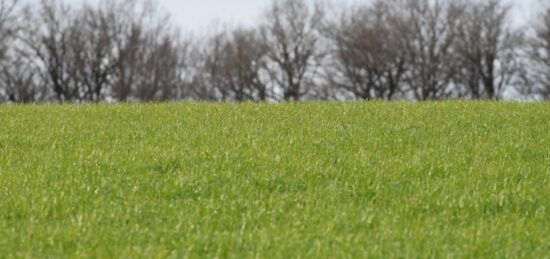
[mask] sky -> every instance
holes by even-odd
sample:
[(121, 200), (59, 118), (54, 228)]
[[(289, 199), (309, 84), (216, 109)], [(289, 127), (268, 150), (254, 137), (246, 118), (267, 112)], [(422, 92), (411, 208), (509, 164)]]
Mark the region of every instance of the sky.
[[(259, 18), (263, 9), (269, 4), (270, 0), (159, 0), (160, 4), (171, 13), (173, 19), (183, 30), (194, 30), (207, 28), (216, 22), (228, 22), (232, 24), (251, 24)], [(523, 20), (529, 17), (531, 12), (540, 1), (549, 1), (547, 0), (508, 0), (516, 5), (516, 15), (518, 20)], [(362, 2), (359, 0), (332, 0), (337, 4), (347, 4), (355, 2)]]
[[(248, 25), (253, 24), (260, 16), (263, 9), (269, 4), (270, 0), (157, 0), (163, 9), (171, 14), (172, 19), (183, 31), (199, 31), (215, 25), (217, 23), (229, 23), (235, 25), (241, 24)], [(508, 0), (516, 5), (516, 17), (520, 22), (530, 17), (538, 4), (549, 0)], [(361, 2), (361, 0), (331, 0), (336, 4), (347, 4), (355, 2)], [(76, 3), (84, 1), (93, 2), (97, 0), (67, 0), (67, 2)]]
[[(157, 0), (170, 14), (173, 20), (185, 31), (199, 31), (218, 24), (225, 23), (232, 25), (251, 25), (261, 17), (262, 12), (269, 4), (271, 0)], [(349, 3), (355, 0), (332, 0), (338, 4)]]

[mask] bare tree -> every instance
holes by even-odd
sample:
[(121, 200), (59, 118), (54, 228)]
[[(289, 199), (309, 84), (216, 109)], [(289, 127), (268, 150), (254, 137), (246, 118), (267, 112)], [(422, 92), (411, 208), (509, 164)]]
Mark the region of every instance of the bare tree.
[(392, 1), (393, 15), (393, 25), (397, 33), (402, 36), (397, 38), (399, 46), (403, 51), (407, 64), (407, 72), (404, 79), (408, 90), (416, 100), (442, 99), (452, 95), (451, 83), (457, 71), (454, 64), (453, 45), (457, 39), (456, 28), (462, 16), (464, 6), (461, 2), (440, 0), (434, 1), (426, 0)]
[(18, 54), (8, 60), (10, 64), (0, 67), (0, 87), (3, 91), (4, 99), (9, 102), (18, 103), (28, 103), (46, 100), (47, 96), (47, 89), (42, 86), (41, 83), (42, 79), (38, 68), (35, 67), (28, 57), (22, 54)]
[(368, 100), (373, 99), (393, 99), (398, 92), (404, 76), (406, 66), (404, 54), (397, 42), (397, 34), (391, 23), (391, 7), (386, 1), (378, 0), (371, 4), (362, 6), (352, 6), (350, 10), (341, 14), (336, 22), (330, 23), (326, 30), (333, 43), (332, 60), (332, 65), (327, 73), (331, 85), (339, 87), (351, 93), (355, 98)]
[(172, 31), (168, 20), (163, 16), (158, 16), (153, 2), (129, 0), (121, 1), (105, 1), (93, 6), (85, 4), (75, 10), (55, 0), (42, 0), (40, 11), (34, 15), (34, 19), (28, 28), (24, 37), (26, 44), (36, 58), (46, 78), (45, 83), (51, 89), (58, 101), (87, 101), (96, 102), (112, 99), (122, 101), (130, 99), (149, 101), (170, 100), (179, 97), (181, 70), (181, 42), (178, 34)]
[(81, 85), (82, 89), (82, 99), (88, 101), (98, 102), (104, 99), (113, 76), (118, 59), (115, 47), (117, 34), (120, 34), (121, 26), (118, 17), (118, 11), (122, 9), (117, 6), (114, 2), (104, 2), (98, 6), (92, 6), (86, 5), (77, 13), (78, 17), (73, 20), (71, 25), (68, 29), (69, 46), (71, 54), (70, 66), (68, 72), (75, 82)]
[(115, 67), (115, 74), (112, 86), (112, 94), (115, 99), (121, 101), (137, 100), (146, 101), (164, 101), (182, 98), (184, 89), (182, 79), (184, 71), (183, 64), (187, 48), (187, 43), (180, 40), (178, 33), (173, 30), (170, 24), (169, 16), (160, 14), (153, 3), (144, 3), (137, 5), (130, 0), (123, 9), (118, 11), (119, 15), (120, 32), (115, 39), (116, 48), (118, 55)]
[(17, 0), (0, 0), (0, 62), (6, 57), (8, 50), (10, 42), (15, 35), (17, 28), (15, 22), (16, 18), (14, 16), (15, 10), (19, 1)]
[(528, 79), (532, 86), (531, 90), (534, 94), (550, 101), (550, 8), (546, 8), (535, 25), (535, 33), (529, 42), (527, 51), (531, 66), (529, 68)]
[(114, 100), (125, 102), (136, 98), (135, 94), (139, 76), (143, 73), (144, 53), (146, 52), (150, 31), (144, 22), (149, 14), (146, 10), (140, 12), (137, 1), (127, 0), (118, 10), (117, 20), (119, 33), (115, 37), (114, 42), (118, 57), (115, 66), (115, 75), (111, 87), (111, 96)]
[(512, 27), (511, 23), (512, 19), (509, 6), (500, 0), (489, 0), (485, 1), (471, 1), (468, 5), (466, 11), (467, 17), (462, 22), (458, 32), (459, 40), (456, 48), (460, 62), (461, 74), (457, 83), (465, 86), (472, 98), (480, 98), (497, 99), (501, 97), (505, 90), (517, 76), (519, 69), (518, 50), (521, 45), (521, 33)]
[(272, 4), (267, 10), (265, 14), (265, 19), (261, 27), (262, 35), (268, 51), (267, 54), (270, 60), (269, 69), (272, 78), (282, 93), (282, 98), (287, 101), (292, 100), (299, 100), (309, 92), (314, 84), (315, 77), (320, 59), (324, 56), (320, 47), (320, 37), (319, 28), (324, 16), (324, 11), (322, 5), (318, 4), (312, 7), (304, 0), (273, 0)]
[[(326, 5), (305, 0), (273, 0), (257, 27), (225, 29), (193, 44), (183, 39), (167, 15), (161, 12), (154, 0), (102, 0), (97, 4), (68, 5), (62, 0), (42, 0), (37, 4), (20, 9), (19, 0), (0, 0), (0, 101), (29, 102), (54, 99), (61, 102), (140, 101), (168, 101), (186, 98), (204, 100), (245, 101), (324, 99), (376, 99), (393, 100), (399, 98), (426, 100), (461, 97), (499, 99), (513, 86), (530, 86), (538, 96), (550, 98), (550, 10), (546, 12), (537, 24), (527, 48), (523, 48), (522, 34), (511, 22), (510, 6), (503, 0), (372, 0), (347, 9), (334, 19), (328, 19)], [(515, 88), (521, 92), (527, 87)], [(528, 58), (530, 66), (524, 66)]]
[(76, 29), (72, 29), (73, 23), (77, 19), (71, 11), (69, 7), (54, 0), (42, 0), (38, 11), (32, 14), (26, 19), (28, 22), (23, 39), (30, 51), (36, 58), (38, 65), (43, 71), (45, 80), (43, 84), (50, 88), (58, 101), (62, 102), (73, 101), (82, 101), (82, 87), (81, 82), (75, 80), (70, 70), (74, 69), (72, 59), (73, 55), (71, 47), (71, 32), (79, 31)]
[[(250, 29), (237, 28), (232, 30), (216, 33), (205, 42), (207, 42), (202, 49), (202, 58), (200, 69), (199, 67), (201, 80), (196, 81), (203, 84), (203, 89), (210, 89), (210, 93), (206, 95), (206, 99), (209, 96), (215, 99), (238, 101), (265, 101), (270, 97), (264, 77), (264, 72), (266, 65), (266, 49), (259, 36), (256, 30)], [(206, 87), (204, 84), (211, 85)]]
[(223, 90), (219, 85), (218, 67), (222, 67), (217, 60), (212, 57), (217, 56), (221, 51), (221, 34), (215, 34), (210, 37), (196, 42), (192, 47), (189, 57), (191, 80), (188, 86), (190, 92), (191, 98), (196, 100), (211, 101), (222, 100), (225, 98)]
[(19, 27), (18, 21), (16, 15), (16, 9), (18, 5), (18, 0), (0, 0), (0, 75), (0, 101), (17, 101), (19, 98), (17, 93), (19, 89), (18, 90), (12, 81), (12, 77), (8, 71), (13, 69), (14, 65), (12, 64), (14, 57), (14, 50), (13, 45), (16, 40)]
[(225, 43), (224, 50), (224, 54), (222, 58), (226, 75), (231, 83), (228, 86), (234, 96), (233, 98), (238, 101), (253, 100), (265, 101), (272, 95), (268, 92), (267, 85), (262, 75), (266, 66), (266, 54), (267, 50), (261, 40), (258, 34), (255, 30), (237, 29), (231, 32), (229, 41)]
[(195, 80), (196, 88), (200, 89), (197, 93), (201, 99), (210, 100), (220, 100), (225, 101), (230, 99), (230, 86), (227, 85), (232, 82), (228, 82), (232, 78), (226, 78), (225, 68), (223, 62), (222, 57), (224, 54), (224, 47), (228, 40), (228, 36), (226, 32), (223, 31), (214, 33), (204, 41), (203, 46), (199, 48), (199, 53), (196, 58), (196, 67), (198, 71)]
[(181, 58), (177, 43), (170, 35), (165, 35), (158, 41), (151, 42), (144, 55), (142, 66), (142, 73), (138, 76), (138, 80), (136, 84), (136, 96), (138, 100), (147, 101), (163, 101), (174, 100), (177, 95), (176, 92), (181, 81)]

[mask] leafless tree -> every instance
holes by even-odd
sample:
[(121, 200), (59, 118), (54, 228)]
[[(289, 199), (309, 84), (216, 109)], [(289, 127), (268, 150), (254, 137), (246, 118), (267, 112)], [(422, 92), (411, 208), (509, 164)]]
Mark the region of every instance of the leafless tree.
[(191, 79), (188, 85), (190, 96), (193, 100), (211, 101), (224, 100), (224, 93), (219, 91), (221, 90), (217, 81), (218, 75), (217, 69), (222, 66), (216, 60), (211, 58), (220, 52), (221, 39), (219, 34), (214, 34), (208, 38), (194, 42), (189, 55), (189, 68), (191, 76)]
[(119, 16), (120, 32), (115, 39), (116, 48), (118, 55), (115, 67), (115, 74), (112, 87), (112, 96), (119, 101), (128, 101), (132, 100), (147, 101), (164, 101), (182, 98), (184, 94), (182, 82), (184, 61), (187, 48), (187, 43), (181, 40), (178, 33), (171, 27), (169, 17), (158, 12), (154, 3), (143, 3), (139, 5), (129, 0), (124, 10), (118, 10)]
[(116, 75), (112, 87), (112, 97), (118, 101), (127, 101), (132, 98), (133, 86), (135, 85), (136, 77), (141, 73), (140, 69), (143, 62), (141, 53), (145, 52), (144, 51), (143, 27), (135, 24), (129, 24), (125, 31), (123, 31), (121, 37), (117, 37), (117, 48), (119, 52), (119, 59), (116, 64), (115, 71), (116, 69)]
[(396, 37), (399, 45), (395, 48), (403, 50), (407, 65), (407, 72), (404, 78), (406, 88), (416, 100), (442, 99), (451, 96), (453, 90), (451, 83), (457, 72), (454, 64), (453, 45), (457, 39), (456, 28), (462, 17), (464, 5), (460, 1), (430, 0), (399, 0), (388, 2), (392, 4), (393, 26), (400, 37)]
[(17, 0), (0, 0), (0, 61), (4, 59), (7, 55), (8, 50), (10, 42), (15, 35), (18, 28), (15, 22), (16, 18), (14, 16), (15, 10), (19, 1)]
[(283, 100), (299, 100), (308, 93), (315, 84), (314, 82), (318, 68), (318, 64), (324, 55), (320, 46), (320, 40), (319, 25), (321, 25), (324, 15), (324, 10), (321, 4), (317, 4), (313, 7), (309, 5), (307, 1), (303, 0), (273, 0), (271, 5), (265, 12), (265, 18), (261, 27), (262, 36), (267, 48), (267, 54), (270, 60), (270, 64), (268, 64), (269, 72), (276, 85), (280, 88)]
[(528, 77), (529, 82), (532, 87), (531, 92), (545, 99), (550, 100), (550, 8), (546, 8), (542, 13), (535, 25), (535, 34), (529, 41), (527, 52), (530, 63)]
[(68, 61), (67, 73), (74, 83), (79, 89), (79, 98), (86, 101), (98, 102), (103, 100), (111, 79), (114, 73), (117, 60), (117, 56), (115, 52), (115, 38), (120, 31), (117, 21), (117, 10), (113, 2), (105, 2), (98, 6), (93, 6), (85, 5), (82, 9), (77, 11), (77, 17), (72, 18), (70, 26), (66, 29), (67, 45), (70, 54)]
[(405, 54), (397, 43), (397, 34), (391, 22), (391, 7), (386, 1), (376, 0), (371, 4), (359, 6), (352, 6), (350, 10), (341, 14), (335, 22), (329, 23), (326, 30), (333, 43), (332, 60), (332, 65), (327, 73), (329, 84), (342, 88), (351, 93), (355, 98), (368, 100), (373, 99), (393, 99), (398, 92), (405, 72)]
[(264, 70), (266, 66), (266, 54), (267, 50), (261, 40), (256, 30), (248, 29), (237, 29), (231, 32), (229, 41), (225, 43), (224, 50), (224, 54), (222, 58), (224, 70), (229, 82), (228, 86), (234, 96), (233, 98), (238, 101), (253, 100), (266, 101), (271, 95), (268, 91), (266, 82), (263, 76)]
[(512, 27), (511, 23), (512, 19), (510, 11), (511, 7), (500, 0), (477, 1), (473, 0), (466, 7), (466, 17), (460, 25), (456, 50), (460, 61), (461, 72), (457, 82), (465, 87), (469, 91), (471, 98), (480, 98), (497, 99), (501, 97), (505, 90), (518, 75), (519, 69), (518, 51), (521, 46), (521, 33)]
[(201, 78), (196, 81), (202, 85), (201, 89), (206, 90), (210, 89), (210, 93), (203, 93), (209, 98), (233, 101), (265, 101), (271, 96), (268, 92), (265, 76), (266, 58), (266, 49), (259, 36), (256, 30), (252, 29), (237, 28), (216, 33), (207, 40), (205, 45), (201, 50), (202, 55), (199, 69)]
[(136, 96), (138, 100), (147, 101), (166, 101), (175, 99), (177, 95), (177, 90), (181, 81), (181, 74), (182, 72), (180, 63), (182, 59), (179, 51), (179, 47), (175, 39), (168, 35), (165, 35), (158, 40), (151, 43), (145, 53), (141, 53), (143, 56), (142, 71), (141, 75), (137, 75), (136, 90)]
[(511, 7), (505, 0), (372, 0), (349, 7), (332, 19), (325, 5), (319, 1), (314, 4), (307, 0), (273, 0), (256, 27), (227, 27), (200, 40), (191, 41), (181, 36), (169, 17), (158, 8), (156, 0), (101, 0), (94, 4), (68, 4), (63, 0), (43, 0), (23, 8), (18, 0), (0, 0), (0, 101), (17, 102), (31, 102), (43, 100), (64, 102), (137, 101), (166, 101), (184, 99), (238, 101), (294, 101), (312, 99), (377, 99), (392, 100), (401, 98), (421, 100), (452, 98), (499, 99), (514, 85), (520, 94), (529, 86), (537, 96), (550, 99), (550, 12), (548, 8), (535, 26), (528, 44), (524, 44), (523, 35), (512, 22)]
[(175, 99), (178, 95), (181, 72), (181, 48), (179, 36), (171, 30), (167, 19), (157, 15), (152, 2), (131, 0), (119, 1), (103, 1), (97, 5), (83, 5), (75, 9), (54, 0), (42, 0), (39, 12), (35, 14), (24, 39), (46, 76), (45, 84), (51, 88), (58, 101), (96, 102), (112, 99), (123, 101), (130, 99), (149, 101), (154, 101)]
[(17, 35), (20, 28), (19, 20), (17, 18), (17, 9), (19, 2), (18, 0), (0, 0), (0, 101), (9, 101), (11, 102), (26, 101), (34, 98), (29, 98), (27, 89), (23, 89), (23, 85), (28, 86), (25, 84), (20, 84), (15, 82), (15, 75), (12, 75), (12, 72), (23, 72), (19, 69), (22, 62), (15, 62), (17, 51), (13, 46), (17, 40)]
[(35, 56), (39, 66), (44, 74), (45, 81), (42, 83), (51, 88), (56, 99), (61, 102), (72, 101), (82, 101), (83, 97), (83, 89), (80, 81), (77, 81), (73, 74), (74, 67), (73, 60), (74, 55), (71, 42), (72, 37), (71, 32), (78, 31), (73, 24), (77, 19), (69, 7), (54, 0), (42, 0), (40, 4), (39, 10), (33, 13), (26, 19), (28, 23), (26, 26), (25, 35), (22, 37), (30, 51)]
[(219, 32), (215, 32), (204, 40), (203, 46), (198, 47), (198, 54), (195, 60), (195, 65), (198, 72), (195, 79), (195, 88), (199, 90), (196, 93), (200, 99), (211, 100), (218, 100), (227, 101), (230, 97), (230, 86), (229, 86), (231, 78), (226, 78), (226, 74), (222, 58), (224, 54), (224, 48), (227, 41), (228, 43), (228, 34), (224, 31)]
[(25, 56), (22, 54), (12, 56), (8, 61), (9, 65), (1, 66), (0, 71), (0, 89), (2, 89), (5, 101), (16, 103), (28, 103), (47, 100), (47, 89), (41, 85), (42, 79), (38, 69), (34, 66), (33, 62), (28, 59), (29, 57)]

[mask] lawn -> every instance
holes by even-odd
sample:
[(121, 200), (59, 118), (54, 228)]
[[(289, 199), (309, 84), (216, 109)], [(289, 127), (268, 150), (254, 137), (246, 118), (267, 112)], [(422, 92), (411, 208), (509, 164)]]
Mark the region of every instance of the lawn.
[(371, 257), (394, 258), (461, 257), (476, 258), (545, 258), (550, 254), (550, 104), (530, 104), (478, 102), (371, 103), (233, 104), (165, 104), (0, 106), (0, 257), (137, 258), (215, 258), (356, 258)]

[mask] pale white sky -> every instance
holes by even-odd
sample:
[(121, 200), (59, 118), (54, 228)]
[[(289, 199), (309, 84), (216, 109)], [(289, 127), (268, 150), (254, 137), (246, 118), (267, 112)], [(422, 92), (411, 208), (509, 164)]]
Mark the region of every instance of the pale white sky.
[[(269, 4), (270, 0), (157, 0), (165, 10), (171, 14), (173, 20), (185, 31), (198, 31), (206, 29), (217, 21), (221, 23), (228, 22), (233, 25), (240, 24), (248, 25), (254, 23), (260, 16), (263, 9)], [(525, 20), (537, 9), (536, 6), (550, 0), (508, 0), (514, 4), (518, 20)], [(336, 4), (342, 4), (366, 1), (364, 0), (331, 0)], [(98, 0), (65, 0), (70, 3), (76, 3), (84, 1), (93, 2)]]
[[(229, 22), (233, 24), (251, 24), (261, 15), (261, 11), (269, 4), (270, 0), (159, 0), (159, 3), (171, 13), (173, 19), (185, 30), (198, 30), (203, 29), (210, 25), (215, 21), (224, 22)], [(541, 1), (550, 1), (548, 0), (508, 0), (515, 5), (517, 15), (519, 20), (528, 18), (530, 14)], [(336, 4), (346, 4), (363, 1), (359, 0), (331, 0)]]

